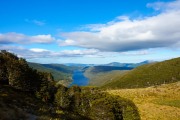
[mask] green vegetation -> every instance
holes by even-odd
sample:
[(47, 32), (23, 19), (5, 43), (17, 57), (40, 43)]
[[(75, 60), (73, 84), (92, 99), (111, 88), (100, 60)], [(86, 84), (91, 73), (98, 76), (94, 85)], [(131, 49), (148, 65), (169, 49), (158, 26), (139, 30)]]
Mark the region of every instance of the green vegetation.
[(11, 87), (21, 91), (28, 92), (38, 95), (36, 96), (46, 102), (52, 101), (54, 99), (52, 94), (55, 92), (54, 87), (53, 87), (55, 83), (52, 75), (51, 74), (51, 73), (40, 72), (28, 66), (27, 61), (26, 63), (25, 59), (19, 58), (15, 55), (4, 50), (0, 52), (0, 65), (1, 63), (0, 70), (0, 83), (2, 84), (11, 86)]
[(51, 68), (55, 70), (57, 70), (64, 73), (68, 73), (72, 74), (74, 70), (79, 69), (82, 67), (75, 66), (71, 66), (71, 67), (61, 64), (40, 64), (43, 66), (47, 68)]
[(135, 68), (142, 65), (146, 64), (153, 63), (153, 61), (147, 61), (149, 60), (138, 63), (124, 63), (114, 62), (104, 65), (105, 66), (110, 66), (123, 67)]
[(28, 93), (30, 92), (25, 92), (17, 90), (7, 85), (1, 85), (0, 83), (0, 119), (3, 120), (35, 120), (33, 119), (42, 120), (48, 120), (52, 119), (61, 120), (82, 120), (87, 118), (70, 111), (63, 110), (56, 106), (55, 104), (51, 103), (44, 102), (39, 99), (36, 98), (35, 95)]
[(166, 105), (180, 108), (180, 100), (169, 100), (161, 99), (163, 100), (159, 100), (153, 101), (156, 103), (162, 105)]
[(58, 84), (63, 84), (64, 86), (68, 86), (70, 85), (72, 81), (72, 77), (73, 71), (78, 69), (82, 69), (82, 67), (80, 66), (68, 66), (60, 64), (46, 64), (32, 63), (28, 63), (28, 65), (34, 69), (38, 70), (38, 71), (51, 73), (53, 76), (55, 81), (58, 81), (57, 85)]
[(81, 88), (77, 86), (72, 86), (71, 88), (67, 88), (63, 86), (59, 86), (59, 88), (56, 94), (56, 101), (57, 105), (63, 109), (74, 111), (74, 112), (93, 120), (99, 119), (102, 120), (106, 119), (113, 120), (138, 120), (140, 119), (139, 116), (136, 106), (130, 101), (126, 99), (119, 97), (110, 95), (104, 92), (103, 92), (97, 88), (89, 87), (83, 87)]
[[(56, 68), (55, 70), (53, 67), (48, 67), (46, 65), (35, 63), (28, 63), (28, 65), (34, 69), (38, 70), (38, 71), (51, 73), (53, 76), (55, 81), (60, 81), (60, 82), (65, 84), (63, 85), (69, 85), (72, 81), (72, 70), (70, 71), (68, 67), (63, 68), (63, 70), (61, 69), (61, 65), (58, 66), (59, 69)], [(50, 66), (52, 64), (48, 65)], [(64, 67), (63, 64), (62, 66)], [(62, 70), (59, 70), (60, 69)], [(64, 70), (66, 71), (63, 71)]]
[(109, 66), (94, 66), (86, 69), (91, 69), (89, 70), (93, 73), (107, 72), (109, 72), (115, 70), (130, 70), (134, 68), (127, 67), (123, 67)]
[(0, 52), (0, 106), (0, 111), (1, 119), (12, 119), (16, 120), (23, 119), (41, 119), (47, 120), (51, 119), (68, 120), (79, 120), (83, 119), (90, 120), (95, 120), (97, 119), (102, 120), (106, 119), (111, 120), (140, 120), (139, 114), (137, 108), (133, 102), (127, 99), (112, 95), (93, 87), (83, 87), (73, 86), (69, 88), (62, 85), (56, 84), (51, 73), (44, 72), (40, 72), (29, 67), (27, 62), (23, 59), (19, 58), (15, 55), (4, 50)]
[(92, 66), (94, 67), (90, 67), (84, 68), (84, 74), (88, 79), (89, 77), (89, 85), (92, 86), (101, 86), (121, 76), (126, 72), (132, 69), (133, 68), (128, 67), (124, 67), (108, 66)]
[[(0, 85), (0, 115), (2, 120), (8, 120), (12, 119), (16, 120), (21, 119), (27, 119), (34, 116), (36, 118), (35, 116), (39, 114), (40, 115), (44, 114), (48, 114), (49, 109), (48, 108), (48, 106), (35, 98), (35, 96), (26, 93), (12, 88), (12, 87), (5, 85)], [(39, 110), (44, 108), (48, 110), (46, 111), (40, 112), (41, 111)]]
[(89, 85), (92, 86), (101, 86), (108, 83), (109, 82), (110, 82), (115, 79), (118, 78), (127, 72), (127, 70), (116, 70), (105, 72), (96, 72), (98, 73), (91, 72), (92, 68), (91, 66), (90, 68), (85, 71), (84, 74), (88, 79), (89, 77)]
[(103, 86), (105, 88), (114, 88), (112, 89), (119, 88), (136, 88), (152, 86), (157, 85), (169, 83), (172, 83), (180, 80), (180, 58), (174, 58), (176, 59), (167, 60), (162, 62), (149, 64), (138, 67), (130, 71), (124, 75), (117, 78), (111, 82)]

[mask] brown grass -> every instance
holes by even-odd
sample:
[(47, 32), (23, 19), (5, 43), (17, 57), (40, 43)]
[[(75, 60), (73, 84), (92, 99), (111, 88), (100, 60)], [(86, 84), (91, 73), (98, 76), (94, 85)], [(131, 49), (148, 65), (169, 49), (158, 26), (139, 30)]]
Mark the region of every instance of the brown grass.
[(179, 108), (180, 100), (180, 82), (176, 82), (176, 83), (169, 84), (153, 87), (144, 88), (132, 89), (124, 89), (112, 90), (108, 90), (108, 93), (115, 95), (118, 95), (125, 98), (131, 99), (137, 106), (139, 110), (141, 117), (142, 120), (180, 120), (180, 106)]

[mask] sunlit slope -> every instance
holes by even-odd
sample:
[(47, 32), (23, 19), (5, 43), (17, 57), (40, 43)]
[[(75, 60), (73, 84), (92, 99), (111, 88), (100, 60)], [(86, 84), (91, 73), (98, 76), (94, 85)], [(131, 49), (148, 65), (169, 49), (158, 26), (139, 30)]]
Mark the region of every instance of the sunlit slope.
[(90, 67), (85, 70), (84, 74), (88, 79), (89, 77), (89, 85), (92, 86), (101, 86), (107, 83), (108, 82), (113, 80), (121, 76), (123, 75), (121, 74), (123, 74), (129, 70), (134, 69), (130, 67), (124, 67), (108, 66), (92, 66), (94, 67)]
[(107, 72), (94, 73), (90, 72), (89, 68), (88, 70), (86, 70), (84, 74), (88, 79), (89, 77), (89, 85), (92, 86), (101, 86), (105, 84), (107, 84), (107, 83), (112, 81), (118, 77), (119, 77), (126, 73), (128, 70), (115, 70)]
[(118, 95), (122, 97), (127, 98), (131, 100), (135, 103), (139, 110), (140, 114), (142, 120), (179, 120), (180, 116), (180, 82), (176, 82), (174, 83), (166, 84), (154, 87), (143, 88), (129, 89), (122, 89), (112, 90), (108, 90), (108, 93), (115, 95)]
[(144, 65), (136, 68), (130, 71), (124, 75), (117, 78), (111, 82), (103, 86), (105, 88), (135, 88), (146, 87), (151, 86), (158, 85), (166, 83), (170, 83), (175, 82), (180, 80), (180, 58), (176, 58), (174, 59), (168, 60), (161, 62)]
[(51, 73), (56, 81), (64, 80), (71, 81), (72, 73), (69, 69), (66, 68), (62, 65), (61, 67), (59, 64), (58, 68), (59, 68), (58, 70), (56, 66), (56, 69), (52, 67), (48, 67), (51, 65), (47, 66), (42, 65), (44, 64), (32, 63), (28, 63), (29, 66), (33, 68), (38, 70), (39, 71), (43, 72), (47, 72)]

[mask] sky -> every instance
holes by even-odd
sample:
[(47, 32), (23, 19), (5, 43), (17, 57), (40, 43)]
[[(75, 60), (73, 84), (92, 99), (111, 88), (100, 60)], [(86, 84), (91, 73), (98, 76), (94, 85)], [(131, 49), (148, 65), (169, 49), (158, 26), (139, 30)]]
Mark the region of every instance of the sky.
[(141, 62), (147, 60), (160, 61), (178, 57), (180, 57), (180, 0), (137, 0), (139, 1), (131, 0), (0, 0), (0, 50), (6, 50), (12, 52), (20, 57), (26, 58), (25, 59), (30, 62), (43, 63), (74, 63), (97, 64), (104, 64), (112, 62), (131, 63)]

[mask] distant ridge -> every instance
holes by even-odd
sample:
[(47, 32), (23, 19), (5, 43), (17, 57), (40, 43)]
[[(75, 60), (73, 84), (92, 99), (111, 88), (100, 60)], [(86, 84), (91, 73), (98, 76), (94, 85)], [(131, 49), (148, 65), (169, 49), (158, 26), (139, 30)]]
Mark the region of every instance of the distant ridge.
[(108, 64), (100, 65), (103, 66), (110, 66), (123, 67), (129, 67), (133, 68), (146, 64), (153, 63), (156, 61), (145, 60), (147, 61), (143, 61), (139, 63), (125, 63), (113, 62)]
[(113, 62), (105, 64), (88, 64), (74, 63), (66, 63), (62, 64), (62, 65), (74, 67), (85, 67), (100, 66), (107, 66), (122, 67), (133, 67), (134, 68), (138, 66), (151, 63), (155, 62), (156, 61), (147, 60), (145, 61), (144, 61), (137, 63), (127, 63)]
[(64, 65), (74, 67), (81, 67), (94, 66), (94, 64), (86, 64), (74, 63), (66, 63), (62, 65)]

